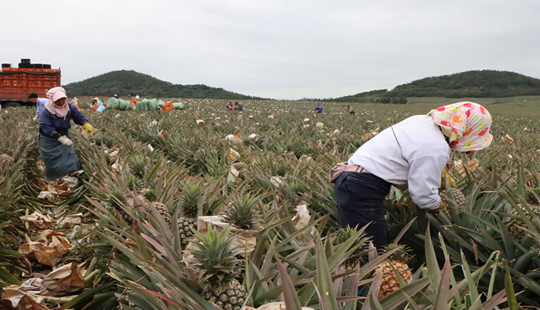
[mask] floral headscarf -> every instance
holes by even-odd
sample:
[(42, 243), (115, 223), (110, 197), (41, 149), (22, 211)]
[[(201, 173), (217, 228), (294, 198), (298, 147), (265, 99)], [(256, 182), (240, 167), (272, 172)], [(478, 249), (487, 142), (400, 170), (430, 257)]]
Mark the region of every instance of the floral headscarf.
[(53, 103), (62, 98), (67, 98), (66, 92), (64, 88), (62, 87), (54, 87), (49, 90), (46, 94), (46, 95), (49, 99), (49, 101), (45, 104), (45, 108), (52, 114), (54, 114), (60, 117), (65, 117), (69, 111), (69, 107), (67, 101), (66, 102), (62, 107), (58, 107)]
[(460, 102), (443, 106), (429, 112), (428, 114), (433, 120), (435, 124), (440, 126), (445, 134), (449, 139), (451, 149), (455, 151), (464, 152), (480, 150), (490, 145), (493, 138), (491, 134), (489, 133), (492, 121), (490, 113), (482, 106), (476, 103), (470, 102)]

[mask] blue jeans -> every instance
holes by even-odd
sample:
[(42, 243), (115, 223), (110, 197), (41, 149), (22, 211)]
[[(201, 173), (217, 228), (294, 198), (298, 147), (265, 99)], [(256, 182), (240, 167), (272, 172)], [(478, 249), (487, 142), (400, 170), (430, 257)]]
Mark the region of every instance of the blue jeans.
[(345, 171), (340, 175), (336, 181), (334, 189), (334, 196), (338, 206), (338, 222), (340, 226), (347, 227), (347, 226), (360, 228), (370, 223), (365, 232), (366, 236), (371, 236), (375, 247), (379, 249), (388, 243), (388, 236), (383, 201), (390, 191), (391, 184), (370, 173), (361, 173), (349, 171)]

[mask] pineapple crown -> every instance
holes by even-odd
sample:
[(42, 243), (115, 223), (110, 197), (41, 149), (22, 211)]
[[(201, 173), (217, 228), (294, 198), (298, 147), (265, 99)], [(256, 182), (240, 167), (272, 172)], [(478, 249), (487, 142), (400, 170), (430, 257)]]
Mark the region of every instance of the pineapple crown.
[(142, 155), (135, 155), (132, 159), (130, 166), (131, 169), (136, 176), (140, 177), (144, 176), (145, 169), (146, 165), (146, 158)]
[(143, 193), (144, 197), (150, 201), (156, 201), (157, 197), (156, 191), (152, 189), (148, 189)]
[(384, 245), (383, 251), (385, 252), (397, 249), (395, 252), (388, 257), (388, 260), (393, 261), (398, 261), (404, 263), (408, 263), (414, 256), (410, 254), (410, 248), (404, 245), (401, 245), (396, 243), (392, 243), (385, 246)]
[(198, 202), (201, 190), (200, 184), (196, 182), (187, 182), (183, 189), (183, 194), (182, 201), (181, 205), (184, 216), (189, 218), (193, 218), (197, 217), (198, 211)]
[(225, 284), (238, 276), (240, 267), (238, 258), (236, 256), (242, 252), (241, 248), (234, 247), (232, 238), (228, 235), (230, 229), (226, 229), (219, 231), (209, 226), (206, 234), (199, 232), (195, 232), (196, 242), (193, 243), (194, 248), (191, 252), (192, 256), (189, 260), (193, 264), (193, 268), (200, 273), (199, 279), (211, 285)]
[(232, 224), (241, 229), (255, 229), (258, 227), (257, 212), (255, 208), (257, 203), (257, 201), (249, 195), (244, 195), (238, 198), (232, 202), (231, 207), (226, 210), (224, 216), (225, 221)]
[(124, 196), (121, 192), (117, 190), (113, 190), (110, 194), (109, 198), (112, 205), (115, 206), (120, 206), (120, 204), (122, 204), (126, 203), (126, 200)]
[(368, 243), (368, 238), (362, 235), (364, 237), (358, 238), (356, 236), (358, 232), (358, 229), (348, 226), (345, 228), (340, 229), (337, 233), (336, 241), (340, 243), (340, 244), (344, 243), (355, 236), (354, 242), (350, 247), (359, 246), (350, 255), (346, 260), (348, 262), (356, 262), (363, 259), (367, 251)]

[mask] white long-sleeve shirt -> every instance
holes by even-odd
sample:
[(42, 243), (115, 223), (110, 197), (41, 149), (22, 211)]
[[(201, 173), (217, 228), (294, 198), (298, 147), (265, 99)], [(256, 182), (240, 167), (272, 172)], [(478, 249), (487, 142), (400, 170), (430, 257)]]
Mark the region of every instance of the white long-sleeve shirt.
[(440, 203), (440, 198), (438, 194), (438, 190), (441, 184), (441, 172), (450, 159), (450, 148), (442, 132), (429, 116), (417, 115), (408, 118), (386, 129), (360, 147), (349, 160), (348, 164), (360, 165), (373, 174), (388, 182), (398, 186), (408, 186), (412, 201), (422, 209), (436, 209)]

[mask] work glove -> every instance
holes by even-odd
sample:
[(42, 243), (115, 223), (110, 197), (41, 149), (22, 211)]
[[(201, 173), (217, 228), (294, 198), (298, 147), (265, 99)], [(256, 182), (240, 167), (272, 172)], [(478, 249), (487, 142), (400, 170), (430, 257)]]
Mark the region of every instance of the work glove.
[(85, 123), (83, 126), (83, 127), (88, 133), (93, 134), (97, 133), (97, 129), (93, 128), (91, 124), (89, 123)]
[(72, 140), (70, 140), (67, 136), (63, 135), (64, 136), (60, 136), (57, 140), (61, 143), (66, 146), (72, 146), (73, 144)]

